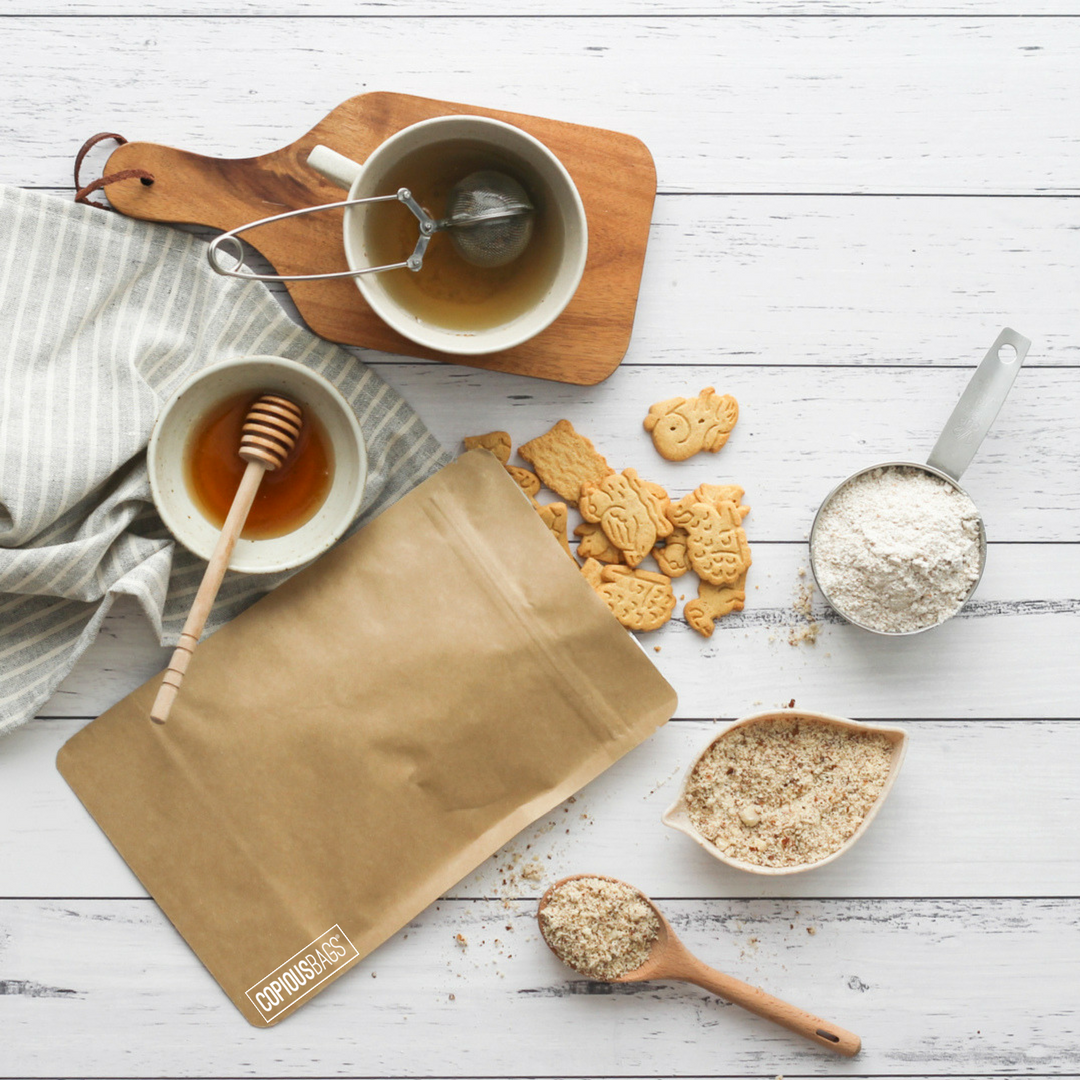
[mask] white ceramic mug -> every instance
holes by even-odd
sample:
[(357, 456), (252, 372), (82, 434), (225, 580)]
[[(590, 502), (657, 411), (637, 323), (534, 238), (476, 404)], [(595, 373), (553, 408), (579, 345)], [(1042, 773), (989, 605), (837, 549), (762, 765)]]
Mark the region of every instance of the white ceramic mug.
[[(466, 331), (424, 321), (398, 301), (385, 287), (384, 274), (361, 274), (353, 278), (364, 299), (387, 324), (403, 336), (419, 344), (443, 352), (464, 355), (486, 354), (510, 348), (535, 336), (551, 324), (569, 303), (581, 279), (587, 255), (587, 224), (582, 200), (566, 168), (545, 145), (519, 128), (495, 119), (464, 115), (432, 118), (402, 129), (380, 144), (362, 165), (322, 145), (314, 147), (307, 163), (336, 185), (348, 190), (349, 200), (390, 194), (385, 177), (405, 156), (431, 145), (461, 143), (488, 145), (501, 156), (521, 162), (523, 168), (542, 187), (549, 219), (545, 227), (557, 230), (558, 253), (545, 289), (528, 309), (505, 323)], [(347, 207), (342, 230), (346, 259), (352, 272), (375, 264), (365, 239), (366, 214), (387, 212), (385, 206), (378, 203)], [(386, 273), (411, 273), (406, 269)]]

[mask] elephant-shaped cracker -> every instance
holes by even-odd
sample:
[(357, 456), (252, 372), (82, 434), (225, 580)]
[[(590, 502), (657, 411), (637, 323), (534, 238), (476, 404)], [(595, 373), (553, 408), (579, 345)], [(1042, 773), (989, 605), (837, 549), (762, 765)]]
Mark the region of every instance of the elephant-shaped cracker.
[(602, 566), (596, 559), (589, 559), (582, 568), (582, 573), (605, 602), (621, 624), (631, 630), (648, 631), (657, 629), (669, 620), (676, 603), (670, 580), (664, 575), (620, 565)]
[(742, 519), (738, 506), (731, 501), (723, 501), (716, 505), (684, 498), (669, 509), (671, 521), (677, 526), (685, 529), (688, 535), (687, 550), (690, 565), (702, 580), (715, 585), (731, 585), (751, 566), (750, 549), (740, 523)]
[(713, 387), (707, 387), (695, 398), (673, 398), (652, 405), (643, 423), (646, 431), (651, 433), (656, 450), (669, 461), (683, 461), (703, 450), (716, 453), (725, 444), (738, 418), (738, 402), (730, 395), (718, 395)]
[(629, 567), (637, 567), (650, 552), (658, 539), (670, 535), (673, 525), (666, 512), (671, 503), (661, 486), (640, 479), (634, 469), (628, 468), (620, 474), (614, 472), (595, 483), (582, 483), (579, 508), (585, 521), (600, 524), (609, 539), (622, 553)]

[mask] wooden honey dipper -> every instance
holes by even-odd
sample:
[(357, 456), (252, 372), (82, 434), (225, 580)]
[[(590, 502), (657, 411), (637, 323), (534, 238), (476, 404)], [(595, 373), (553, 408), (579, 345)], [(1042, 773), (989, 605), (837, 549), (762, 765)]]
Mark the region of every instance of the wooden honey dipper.
[(260, 397), (248, 412), (243, 425), (239, 456), (248, 462), (197, 593), (151, 710), (151, 719), (159, 723), (166, 722), (224, 576), (236, 543), (242, 531), (265, 473), (281, 466), (295, 446), (303, 424), (303, 412), (296, 404), (280, 396), (268, 394)]

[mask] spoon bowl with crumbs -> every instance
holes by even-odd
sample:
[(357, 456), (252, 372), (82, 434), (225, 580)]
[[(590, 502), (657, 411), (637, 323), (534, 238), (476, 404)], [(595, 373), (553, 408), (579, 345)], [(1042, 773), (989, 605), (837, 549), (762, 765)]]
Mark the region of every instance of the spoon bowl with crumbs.
[(678, 980), (693, 983), (755, 1014), (779, 1024), (832, 1051), (850, 1057), (858, 1053), (862, 1042), (856, 1035), (735, 978), (708, 967), (683, 945), (662, 913), (645, 894), (621, 880), (600, 875), (581, 874), (563, 878), (550, 887), (539, 902), (537, 916), (542, 937), (558, 958), (584, 976), (608, 982), (631, 983), (659, 980)]

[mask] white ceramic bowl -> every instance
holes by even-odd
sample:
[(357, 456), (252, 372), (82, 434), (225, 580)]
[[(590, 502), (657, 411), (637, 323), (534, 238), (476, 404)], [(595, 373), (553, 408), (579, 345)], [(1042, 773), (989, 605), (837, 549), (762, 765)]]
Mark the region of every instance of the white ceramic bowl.
[(203, 559), (209, 559), (220, 531), (205, 518), (193, 501), (183, 476), (186, 441), (199, 420), (218, 403), (243, 392), (280, 392), (320, 419), (333, 453), (333, 477), (327, 497), (316, 513), (298, 529), (277, 538), (238, 541), (228, 568), (249, 573), (271, 573), (297, 568), (325, 552), (338, 540), (360, 511), (367, 474), (367, 457), (362, 432), (352, 409), (332, 384), (301, 364), (277, 356), (253, 356), (231, 359), (201, 370), (189, 378), (167, 401), (157, 419), (148, 445), (148, 468), (154, 502), (163, 521), (179, 542)]
[[(451, 354), (480, 355), (511, 348), (537, 335), (554, 321), (572, 299), (584, 271), (588, 248), (587, 223), (583, 203), (568, 170), (542, 142), (514, 125), (486, 117), (459, 115), (426, 119), (402, 129), (381, 143), (361, 165), (322, 145), (314, 147), (307, 162), (329, 180), (348, 190), (349, 200), (388, 194), (385, 176), (408, 154), (433, 144), (467, 142), (485, 145), (522, 164), (544, 191), (551, 219), (548, 227), (559, 230), (561, 255), (549, 285), (531, 308), (509, 321), (483, 329), (463, 331), (420, 320), (387, 290), (382, 274), (363, 274), (352, 279), (370, 306), (394, 330), (420, 345)], [(373, 264), (367, 247), (365, 230), (366, 214), (387, 212), (377, 204), (351, 207), (344, 214), (343, 235), (346, 260), (353, 271)]]
[[(872, 725), (830, 715), (799, 710), (771, 710), (750, 715), (734, 722), (715, 735), (695, 758), (684, 776), (678, 799), (662, 816), (663, 823), (686, 834), (715, 858), (731, 867), (759, 875), (774, 876), (791, 874), (819, 868), (838, 858), (852, 847), (864, 833), (884, 802), (892, 787), (906, 752), (907, 734), (903, 729), (887, 726)], [(771, 719), (789, 719), (803, 718), (863, 733), (877, 733), (886, 736), (894, 747), (890, 769), (879, 796), (855, 831), (836, 851), (816, 862), (782, 867), (767, 867), (729, 857), (698, 831), (691, 820), (686, 799), (687, 788), (691, 777), (699, 762), (718, 740), (734, 729)]]

